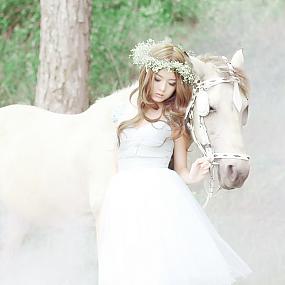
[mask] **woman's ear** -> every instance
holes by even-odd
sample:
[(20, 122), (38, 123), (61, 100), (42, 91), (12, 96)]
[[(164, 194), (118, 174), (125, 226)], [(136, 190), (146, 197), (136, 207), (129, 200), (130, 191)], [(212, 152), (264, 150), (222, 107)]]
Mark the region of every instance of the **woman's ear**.
[(240, 69), (242, 69), (244, 64), (244, 58), (243, 51), (242, 49), (238, 49), (240, 50), (236, 51), (231, 60), (231, 63), (233, 67)]
[(198, 78), (203, 78), (203, 77), (206, 72), (206, 64), (197, 58), (192, 56), (190, 56), (190, 60), (193, 66), (193, 69), (195, 73), (200, 77)]

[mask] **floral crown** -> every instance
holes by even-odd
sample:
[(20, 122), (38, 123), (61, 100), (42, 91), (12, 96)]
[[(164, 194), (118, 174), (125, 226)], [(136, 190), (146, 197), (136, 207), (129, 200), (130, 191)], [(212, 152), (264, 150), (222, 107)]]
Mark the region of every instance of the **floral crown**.
[[(150, 68), (152, 71), (157, 72), (162, 69), (166, 69), (169, 71), (175, 71), (181, 75), (183, 81), (191, 85), (196, 81), (197, 77), (194, 71), (191, 63), (183, 63), (176, 61), (159, 60), (150, 55), (150, 53), (153, 47), (159, 44), (171, 43), (171, 40), (166, 40), (155, 43), (155, 41), (149, 38), (146, 42), (142, 42), (137, 44), (133, 50), (132, 48), (130, 56), (133, 58), (133, 64), (138, 65), (147, 69)], [(188, 52), (184, 50), (180, 45), (175, 45), (189, 56), (193, 52)]]

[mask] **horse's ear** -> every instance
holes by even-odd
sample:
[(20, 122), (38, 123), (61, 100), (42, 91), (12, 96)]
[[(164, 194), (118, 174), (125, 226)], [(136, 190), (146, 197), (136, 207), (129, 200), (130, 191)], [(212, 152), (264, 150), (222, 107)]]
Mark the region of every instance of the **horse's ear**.
[(242, 49), (238, 49), (240, 50), (236, 51), (231, 60), (231, 65), (232, 63), (233, 67), (237, 68), (242, 69), (244, 64), (244, 58), (243, 51)]
[(206, 68), (206, 64), (197, 58), (196, 57), (190, 56), (190, 60), (193, 66), (194, 71), (201, 79), (204, 76)]

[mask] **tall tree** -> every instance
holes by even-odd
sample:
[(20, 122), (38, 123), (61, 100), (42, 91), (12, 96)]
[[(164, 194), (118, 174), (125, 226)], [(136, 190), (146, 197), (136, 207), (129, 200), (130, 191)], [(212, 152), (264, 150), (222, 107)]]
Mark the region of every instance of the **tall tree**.
[(41, 31), (40, 54), (40, 63), (38, 73), (38, 79), (36, 91), (35, 105), (59, 113), (79, 113), (87, 109), (89, 104), (87, 80), (89, 68), (90, 56), (89, 58), (90, 42), (91, 12), (91, 0), (70, 0), (66, 1), (52, 0), (41, 0)]

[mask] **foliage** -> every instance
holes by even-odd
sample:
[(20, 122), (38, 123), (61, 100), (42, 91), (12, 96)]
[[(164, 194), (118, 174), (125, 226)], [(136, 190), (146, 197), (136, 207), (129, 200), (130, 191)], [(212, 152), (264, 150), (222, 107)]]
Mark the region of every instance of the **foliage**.
[(32, 0), (7, 0), (0, 3), (0, 90), (0, 106), (2, 106), (18, 102), (31, 104), (33, 100), (36, 81), (36, 76), (38, 64), (39, 42), (40, 7), (38, 3)]
[(93, 2), (93, 29), (91, 34), (92, 44), (92, 60), (90, 80), (91, 95), (93, 99), (97, 97), (109, 94), (114, 90), (130, 84), (131, 79), (135, 79), (136, 69), (130, 64), (129, 53), (130, 49), (139, 41), (145, 40), (161, 30), (167, 29), (167, 26), (189, 19), (194, 22), (197, 20), (198, 8), (199, 0), (178, 0), (174, 1), (168, 0), (158, 0), (154, 1), (150, 0), (137, 1), (117, 0), (115, 1)]
[[(131, 0), (94, 0), (92, 14), (91, 49), (91, 63), (89, 83), (91, 104), (96, 98), (106, 95), (119, 88), (126, 86), (137, 77), (138, 71), (136, 67), (132, 65), (129, 56), (129, 51), (137, 42), (152, 38), (156, 40), (161, 40), (167, 35), (187, 43), (189, 30), (199, 22), (207, 20), (214, 21), (223, 21), (224, 17), (216, 17), (221, 11), (225, 12), (230, 6), (239, 5), (248, 5), (251, 10), (259, 5), (267, 6), (272, 5), (276, 7), (275, 11), (281, 10), (282, 0), (254, 0), (252, 4), (244, 0)], [(32, 104), (34, 99), (38, 65), (40, 30), (40, 1), (26, 0), (1, 0), (0, 5), (0, 106), (16, 103)], [(208, 36), (201, 31), (201, 36)]]
[[(90, 87), (91, 101), (100, 96), (109, 94), (117, 88), (127, 85), (136, 72), (130, 64), (128, 56), (130, 48), (138, 41), (148, 38), (151, 31), (163, 29), (169, 24), (182, 22), (187, 18), (193, 22), (197, 21), (198, 4), (200, 0), (139, 0), (130, 1), (126, 0), (102, 0), (93, 2), (91, 44), (91, 66), (89, 83)], [(33, 104), (36, 82), (39, 52), (40, 22), (40, 1), (26, 0), (3, 0), (0, 5), (0, 106), (19, 102)]]

